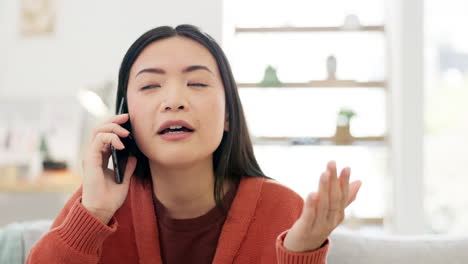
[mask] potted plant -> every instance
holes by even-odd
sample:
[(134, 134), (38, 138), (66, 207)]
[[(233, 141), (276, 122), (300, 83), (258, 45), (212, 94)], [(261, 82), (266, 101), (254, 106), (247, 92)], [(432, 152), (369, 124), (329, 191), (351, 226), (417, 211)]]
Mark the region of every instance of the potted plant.
[(351, 120), (356, 114), (353, 110), (346, 108), (342, 108), (339, 112), (338, 114), (336, 131), (335, 136), (335, 141), (337, 145), (348, 145), (352, 143), (353, 141), (353, 137), (350, 132), (350, 124)]
[(269, 64), (265, 70), (263, 79), (260, 83), (260, 86), (264, 87), (275, 86), (280, 86), (281, 84), (280, 80), (278, 78), (276, 69), (270, 65)]

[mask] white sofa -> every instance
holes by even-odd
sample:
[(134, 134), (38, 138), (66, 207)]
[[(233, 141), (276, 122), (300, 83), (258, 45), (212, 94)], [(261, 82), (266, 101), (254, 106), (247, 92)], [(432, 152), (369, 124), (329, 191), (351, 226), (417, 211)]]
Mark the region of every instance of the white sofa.
[[(328, 264), (419, 264), (468, 264), (468, 236), (461, 237), (434, 236), (436, 235), (411, 237), (374, 235), (361, 234), (343, 229), (337, 229), (331, 236), (332, 245), (329, 252)], [(10, 224), (0, 229), (0, 263), (17, 264), (22, 264), (34, 243), (50, 228), (51, 220), (40, 220), (42, 221), (19, 222)]]
[(45, 220), (19, 222), (15, 222), (1, 228), (0, 231), (0, 264), (22, 264), (24, 263), (29, 252), (32, 247), (39, 239), (43, 234), (49, 230), (52, 223), (52, 220), (45, 219)]
[(358, 234), (352, 231), (336, 230), (331, 236), (332, 246), (329, 251), (328, 264), (355, 264), (359, 263), (368, 264), (468, 264), (468, 236), (449, 236), (435, 235), (413, 236), (400, 236), (380, 235)]

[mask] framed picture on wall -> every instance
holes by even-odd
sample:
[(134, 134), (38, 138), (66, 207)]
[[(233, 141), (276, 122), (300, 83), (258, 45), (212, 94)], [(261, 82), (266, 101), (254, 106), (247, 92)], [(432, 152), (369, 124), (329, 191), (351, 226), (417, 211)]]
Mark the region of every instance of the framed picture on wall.
[(55, 0), (20, 0), (20, 31), (22, 36), (35, 36), (52, 35), (55, 30)]

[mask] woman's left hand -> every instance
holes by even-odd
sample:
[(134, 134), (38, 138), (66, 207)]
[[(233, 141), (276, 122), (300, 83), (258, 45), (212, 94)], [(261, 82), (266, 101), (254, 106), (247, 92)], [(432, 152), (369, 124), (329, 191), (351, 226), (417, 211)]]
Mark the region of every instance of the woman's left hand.
[(337, 178), (336, 162), (330, 161), (327, 165), (327, 170), (320, 176), (319, 191), (310, 193), (307, 197), (301, 215), (288, 232), (284, 240), (283, 246), (290, 251), (299, 252), (312, 251), (320, 248), (327, 239), (331, 233), (344, 219), (344, 209), (355, 200), (362, 183), (361, 181), (355, 181), (349, 184), (350, 174), (350, 168), (345, 168), (342, 170), (339, 178)]

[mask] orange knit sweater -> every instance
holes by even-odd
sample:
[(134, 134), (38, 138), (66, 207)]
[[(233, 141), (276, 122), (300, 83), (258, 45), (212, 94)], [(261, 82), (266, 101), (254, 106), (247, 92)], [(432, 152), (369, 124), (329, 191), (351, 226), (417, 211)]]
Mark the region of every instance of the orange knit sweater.
[[(87, 211), (81, 204), (82, 186), (78, 189), (68, 201), (52, 225), (51, 230), (44, 235), (32, 249), (26, 263), (65, 263), (69, 264), (104, 263), (158, 263), (162, 264), (159, 246), (157, 219), (153, 205), (151, 183), (144, 186), (132, 179), (128, 195), (123, 205), (115, 214), (107, 226)], [(213, 263), (218, 264), (225, 264), (229, 263), (238, 264), (270, 264), (274, 263), (321, 264), (326, 263), (326, 258), (330, 242), (328, 238), (323, 247), (311, 252), (291, 252), (283, 247), (284, 238), (288, 230), (300, 215), (303, 205), (303, 199), (296, 193), (287, 187), (269, 179), (261, 178), (243, 177), (238, 188), (220, 235)]]

